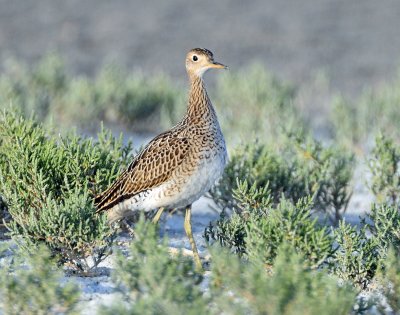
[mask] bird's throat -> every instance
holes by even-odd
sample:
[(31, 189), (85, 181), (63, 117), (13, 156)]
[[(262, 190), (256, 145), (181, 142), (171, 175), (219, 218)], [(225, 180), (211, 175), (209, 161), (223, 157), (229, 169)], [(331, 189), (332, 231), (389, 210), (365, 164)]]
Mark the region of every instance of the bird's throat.
[(193, 124), (200, 123), (205, 120), (216, 117), (215, 111), (209, 98), (203, 81), (201, 77), (195, 77), (190, 80), (191, 83), (189, 95), (188, 106), (186, 116)]

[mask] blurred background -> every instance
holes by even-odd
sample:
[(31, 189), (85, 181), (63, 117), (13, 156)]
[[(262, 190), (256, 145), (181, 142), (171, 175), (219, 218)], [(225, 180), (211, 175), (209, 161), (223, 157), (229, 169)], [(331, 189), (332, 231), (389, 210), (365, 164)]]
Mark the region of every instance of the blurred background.
[(69, 69), (75, 73), (93, 74), (101, 65), (111, 60), (132, 68), (140, 68), (147, 72), (163, 71), (181, 80), (185, 80), (183, 64), (185, 53), (192, 47), (206, 47), (212, 50), (219, 59), (236, 69), (255, 60), (260, 61), (281, 78), (300, 84), (311, 77), (315, 71), (325, 71), (333, 87), (346, 94), (357, 95), (365, 85), (378, 85), (393, 78), (400, 63), (400, 2), (393, 0), (376, 1), (372, 0), (311, 0), (297, 1), (263, 0), (249, 1), (229, 0), (213, 1), (209, 0), (195, 1), (174, 0), (170, 1), (137, 1), (117, 0), (112, 2), (103, 0), (69, 1), (37, 0), (13, 1), (1, 0), (0, 5), (0, 49), (2, 57), (13, 56), (33, 63), (50, 50), (57, 50), (64, 57)]
[[(348, 117), (359, 106), (350, 102), (358, 102), (366, 92), (373, 93), (396, 81), (400, 60), (400, 2), (395, 0), (351, 0), (307, 0), (301, 1), (259, 0), (243, 2), (238, 0), (166, 1), (89, 0), (83, 1), (74, 0), (66, 1), (41, 0), (9, 1), (0, 0), (0, 52), (3, 76), (6, 72), (17, 81), (15, 63), (22, 64), (31, 72), (51, 52), (55, 52), (59, 61), (52, 61), (44, 67), (55, 67), (54, 63), (61, 62), (63, 75), (83, 77), (88, 87), (100, 77), (105, 65), (115, 64), (128, 76), (135, 72), (135, 77), (163, 77), (164, 88), (158, 99), (172, 98), (167, 105), (169, 112), (178, 102), (184, 104), (186, 78), (184, 66), (185, 52), (194, 47), (205, 47), (213, 51), (216, 59), (230, 66), (230, 73), (223, 76), (237, 75), (247, 82), (265, 80), (252, 72), (252, 79), (247, 77), (250, 65), (258, 69), (263, 68), (272, 81), (261, 82), (261, 86), (271, 85), (276, 80), (294, 89), (290, 92), (284, 89), (285, 97), (309, 120), (317, 133), (331, 134), (343, 117)], [(94, 108), (88, 111), (87, 117), (97, 117), (101, 120), (119, 122), (118, 117), (141, 116), (129, 110), (105, 113), (104, 108), (119, 107), (111, 102), (104, 106), (101, 115)], [(208, 74), (209, 87), (217, 105), (227, 99), (228, 90), (219, 95), (227, 84), (215, 82), (221, 74)], [(70, 105), (72, 112), (86, 107), (81, 101), (84, 86), (75, 82), (78, 87), (74, 86), (74, 94), (79, 93), (69, 103), (81, 103), (78, 107)], [(62, 103), (52, 116), (63, 116), (61, 120), (68, 120), (69, 114), (62, 112)], [(23, 106), (26, 111), (34, 107), (36, 113), (50, 110), (45, 106)], [(234, 109), (226, 115), (234, 115), (247, 106), (248, 95), (239, 106), (236, 113)], [(181, 109), (169, 119), (176, 122), (182, 113)], [(336, 118), (330, 118), (332, 108), (338, 108)], [(10, 99), (4, 91), (1, 96), (4, 104)], [(143, 85), (148, 88), (156, 84), (151, 80)], [(94, 97), (91, 103), (99, 103), (101, 98)], [(157, 129), (163, 129), (172, 122), (168, 121)], [(174, 92), (166, 97), (165, 90)], [(126, 99), (136, 93), (127, 93)], [(368, 117), (362, 123), (369, 125)], [(126, 82), (124, 75), (118, 79)], [(348, 121), (348, 128), (355, 122)], [(159, 120), (150, 120), (158, 125)], [(129, 99), (130, 104), (137, 102)], [(360, 115), (376, 115), (365, 113)]]

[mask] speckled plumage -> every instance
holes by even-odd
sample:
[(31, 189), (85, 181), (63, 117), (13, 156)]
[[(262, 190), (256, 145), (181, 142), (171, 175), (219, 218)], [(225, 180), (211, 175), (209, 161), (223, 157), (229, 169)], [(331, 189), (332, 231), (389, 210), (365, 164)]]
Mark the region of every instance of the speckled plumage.
[[(114, 222), (127, 216), (138, 210), (147, 211), (162, 207), (172, 208), (189, 206), (206, 192), (222, 174), (227, 158), (226, 146), (214, 108), (207, 94), (202, 77), (203, 73), (210, 68), (224, 68), (221, 64), (214, 62), (212, 53), (205, 49), (196, 48), (189, 52), (186, 59), (186, 67), (190, 82), (189, 100), (186, 114), (180, 123), (171, 129), (155, 137), (135, 158), (129, 166), (114, 183), (104, 192), (95, 198), (95, 203), (99, 212), (106, 211), (110, 222)], [(195, 61), (195, 56), (200, 59)]]

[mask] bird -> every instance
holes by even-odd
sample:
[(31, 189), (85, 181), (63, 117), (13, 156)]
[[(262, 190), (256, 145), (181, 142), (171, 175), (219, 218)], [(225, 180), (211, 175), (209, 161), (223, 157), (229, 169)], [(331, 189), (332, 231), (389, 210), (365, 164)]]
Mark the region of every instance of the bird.
[(194, 262), (197, 269), (202, 270), (202, 265), (192, 233), (191, 214), (192, 204), (208, 191), (222, 175), (227, 161), (227, 152), (225, 140), (217, 116), (216, 111), (210, 100), (205, 87), (203, 76), (210, 69), (227, 69), (227, 66), (215, 61), (213, 54), (210, 50), (202, 48), (193, 48), (186, 55), (185, 64), (190, 86), (186, 112), (182, 120), (169, 130), (160, 134), (153, 139), (134, 157), (132, 161), (111, 186), (94, 198), (97, 213), (107, 213), (107, 220), (111, 224), (126, 218), (138, 211), (145, 211), (158, 210), (152, 222), (157, 224), (165, 208), (185, 208), (184, 228), (192, 248)]

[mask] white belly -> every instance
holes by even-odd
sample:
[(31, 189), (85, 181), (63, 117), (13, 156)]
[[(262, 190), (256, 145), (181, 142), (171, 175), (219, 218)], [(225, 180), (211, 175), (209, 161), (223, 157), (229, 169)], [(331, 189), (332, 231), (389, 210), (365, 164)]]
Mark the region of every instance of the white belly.
[(198, 199), (203, 195), (210, 190), (210, 189), (221, 176), (223, 172), (226, 162), (226, 153), (215, 156), (212, 160), (207, 160), (199, 166), (197, 170), (193, 175), (188, 178), (187, 182), (183, 186), (181, 192), (175, 197), (176, 201), (172, 202), (170, 207), (183, 207), (191, 204)]

